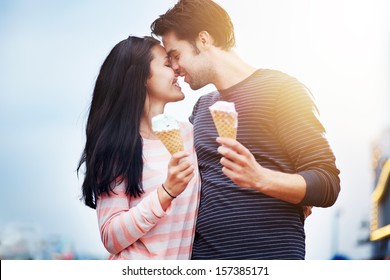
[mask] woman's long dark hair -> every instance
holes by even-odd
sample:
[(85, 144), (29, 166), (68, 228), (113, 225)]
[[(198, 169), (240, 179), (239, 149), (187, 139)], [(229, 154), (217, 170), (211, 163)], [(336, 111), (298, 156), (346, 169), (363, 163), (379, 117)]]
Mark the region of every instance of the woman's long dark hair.
[(82, 186), (82, 199), (87, 206), (95, 209), (98, 196), (103, 193), (111, 194), (116, 183), (126, 181), (127, 183), (126, 193), (134, 198), (143, 194), (142, 179), (143, 162), (142, 155), (142, 139), (140, 135), (140, 122), (146, 98), (146, 82), (150, 74), (150, 64), (152, 59), (151, 48), (160, 43), (156, 39), (149, 37), (140, 38), (136, 37), (131, 37), (118, 43), (111, 51), (101, 67), (94, 89), (86, 129), (86, 144), (77, 168), (77, 173), (85, 163), (85, 177)]

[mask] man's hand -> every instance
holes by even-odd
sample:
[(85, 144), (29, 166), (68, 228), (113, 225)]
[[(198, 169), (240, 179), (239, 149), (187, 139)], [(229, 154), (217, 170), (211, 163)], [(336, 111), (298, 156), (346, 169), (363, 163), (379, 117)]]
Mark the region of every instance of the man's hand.
[(249, 150), (236, 140), (228, 138), (217, 137), (217, 142), (222, 145), (218, 147), (218, 151), (222, 156), (220, 163), (223, 165), (222, 172), (240, 187), (254, 189), (272, 197), (291, 203), (296, 204), (300, 203), (304, 197), (306, 192), (306, 182), (300, 174), (293, 174), (276, 171), (263, 167), (258, 163), (253, 155)]
[(228, 177), (235, 183), (240, 186), (246, 188), (257, 188), (263, 184), (265, 170), (256, 160), (250, 151), (240, 143), (236, 140), (228, 138), (217, 137), (217, 142), (223, 146), (218, 147), (218, 151), (222, 156), (220, 163), (223, 165), (222, 172)]

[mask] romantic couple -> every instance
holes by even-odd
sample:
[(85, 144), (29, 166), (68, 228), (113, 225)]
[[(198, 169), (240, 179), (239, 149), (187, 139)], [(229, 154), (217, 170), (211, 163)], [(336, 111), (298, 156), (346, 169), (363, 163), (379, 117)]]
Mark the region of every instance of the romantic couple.
[[(118, 43), (105, 60), (96, 81), (86, 128), (86, 143), (78, 168), (85, 164), (85, 176), (82, 188), (83, 200), (87, 206), (96, 209), (102, 242), (110, 254), (110, 259), (305, 259), (305, 240), (304, 221), (313, 206), (328, 207), (334, 204), (340, 191), (339, 171), (335, 164), (335, 157), (325, 136), (325, 130), (317, 117), (318, 113), (309, 90), (296, 79), (279, 71), (254, 68), (246, 63), (234, 52), (235, 40), (233, 25), (227, 12), (212, 0), (181, 0), (151, 24), (152, 34), (162, 39), (163, 47), (158, 40), (150, 37), (130, 37)], [(177, 82), (178, 76), (182, 76), (194, 91), (212, 83), (217, 90), (199, 98), (187, 122), (179, 122), (185, 148), (172, 156), (152, 131), (151, 118), (164, 112), (165, 104), (182, 100), (184, 96)], [(218, 137), (209, 109), (215, 102), (220, 100), (234, 102), (239, 118), (237, 140)]]

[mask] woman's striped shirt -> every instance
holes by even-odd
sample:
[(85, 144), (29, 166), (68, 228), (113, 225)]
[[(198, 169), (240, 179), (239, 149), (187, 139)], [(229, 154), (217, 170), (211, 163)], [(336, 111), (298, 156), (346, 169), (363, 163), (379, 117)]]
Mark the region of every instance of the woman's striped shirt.
[[(97, 199), (97, 213), (102, 242), (110, 254), (109, 259), (190, 259), (195, 228), (195, 224), (198, 208), (200, 185), (199, 171), (195, 169), (195, 175), (191, 180), (185, 190), (177, 198), (173, 200), (169, 208), (165, 211), (161, 208), (156, 189), (166, 180), (168, 163), (172, 156), (159, 140), (143, 139), (143, 156), (144, 160), (143, 183), (144, 194), (137, 198), (130, 198), (125, 192), (125, 182), (117, 185), (110, 196), (103, 194)], [(189, 158), (196, 167), (198, 165), (193, 143), (193, 129), (190, 123), (179, 122), (184, 142), (185, 150), (190, 154)]]
[[(339, 172), (335, 164), (335, 158), (326, 138), (324, 129), (318, 119), (317, 109), (308, 90), (294, 78), (278, 71), (270, 70), (259, 70), (243, 81), (228, 89), (202, 96), (195, 105), (190, 121), (194, 124), (195, 145), (202, 179), (202, 188), (200, 206), (192, 258), (197, 259), (305, 259), (305, 243), (304, 220), (301, 205), (309, 205), (323, 207), (331, 206), (337, 198), (340, 189)], [(234, 102), (238, 115), (238, 125), (237, 140), (250, 150), (256, 159), (263, 167), (287, 173), (297, 173), (303, 176), (307, 185), (306, 195), (301, 204), (296, 205), (279, 200), (254, 190), (239, 187), (223, 174), (216, 142), (217, 133), (208, 108), (218, 100)]]

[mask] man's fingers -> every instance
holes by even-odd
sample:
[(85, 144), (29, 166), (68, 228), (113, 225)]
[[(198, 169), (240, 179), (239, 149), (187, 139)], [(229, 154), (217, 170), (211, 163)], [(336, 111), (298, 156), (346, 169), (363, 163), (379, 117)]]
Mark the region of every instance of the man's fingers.
[(223, 173), (234, 182), (237, 183), (236, 180), (236, 173), (229, 169), (230, 168), (223, 167), (222, 170)]
[(225, 157), (222, 157), (220, 161), (221, 164), (228, 169), (233, 170), (237, 170), (241, 167), (234, 162)]
[(247, 150), (241, 143), (234, 139), (222, 137), (217, 137), (216, 141), (220, 144), (229, 148), (235, 151), (239, 154), (244, 154), (248, 151)]
[(245, 157), (239, 154), (234, 150), (233, 150), (228, 147), (224, 146), (220, 146), (219, 148), (218, 146), (218, 152), (224, 157), (228, 160), (229, 160), (239, 165), (244, 165), (247, 160), (246, 161)]

